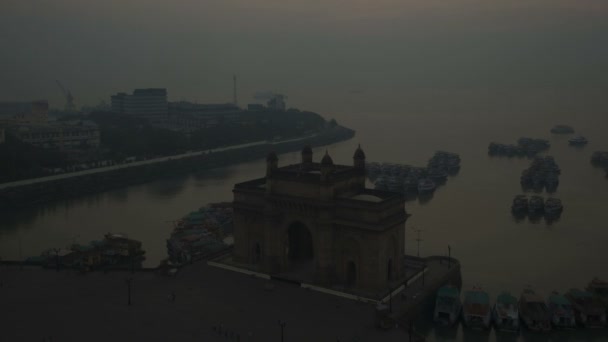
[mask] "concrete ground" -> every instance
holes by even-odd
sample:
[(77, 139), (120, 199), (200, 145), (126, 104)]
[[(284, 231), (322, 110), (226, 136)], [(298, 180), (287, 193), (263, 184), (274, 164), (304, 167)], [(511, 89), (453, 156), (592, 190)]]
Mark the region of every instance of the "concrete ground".
[[(295, 285), (273, 281), (269, 287), (269, 281), (209, 266), (203, 262), (183, 268), (174, 278), (164, 277), (151, 272), (138, 272), (133, 275), (120, 271), (107, 273), (95, 272), (82, 275), (68, 270), (56, 271), (37, 268), (0, 265), (0, 341), (40, 341), (51, 336), (54, 341), (281, 341), (281, 330), (277, 321), (285, 321), (284, 341), (339, 341), (343, 342), (366, 341), (407, 341), (407, 334), (400, 329), (381, 331), (374, 328), (374, 306), (301, 288)], [(132, 276), (132, 306), (127, 305), (128, 286), (126, 280)], [(217, 331), (220, 324), (223, 330), (221, 336)], [(171, 300), (171, 293), (175, 293), (175, 301)]]

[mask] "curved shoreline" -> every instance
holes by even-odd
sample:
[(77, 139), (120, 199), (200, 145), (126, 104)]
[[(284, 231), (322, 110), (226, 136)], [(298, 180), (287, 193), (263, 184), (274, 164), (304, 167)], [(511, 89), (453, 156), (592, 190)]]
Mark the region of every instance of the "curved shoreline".
[(333, 128), (322, 131), (315, 135), (292, 139), (275, 143), (271, 142), (259, 142), (190, 153), (176, 156), (171, 156), (112, 167), (82, 171), (74, 173), (13, 182), (0, 185), (0, 212), (17, 210), (58, 200), (96, 193), (137, 184), (141, 184), (167, 177), (193, 172), (197, 172), (254, 160), (264, 158), (268, 152), (272, 150), (277, 153), (286, 153), (300, 150), (305, 143), (314, 146), (323, 146), (351, 139), (355, 135), (355, 131), (345, 127), (338, 126)]

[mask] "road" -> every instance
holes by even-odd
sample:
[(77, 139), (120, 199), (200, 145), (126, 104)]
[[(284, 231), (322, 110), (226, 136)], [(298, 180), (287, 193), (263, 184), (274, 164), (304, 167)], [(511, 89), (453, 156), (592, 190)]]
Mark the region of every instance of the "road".
[(198, 156), (209, 153), (214, 153), (267, 144), (274, 145), (291, 142), (307, 140), (316, 137), (317, 133), (303, 137), (278, 141), (260, 141), (224, 147), (199, 151), (188, 152), (186, 153), (138, 161), (103, 167), (89, 169), (81, 171), (71, 172), (48, 176), (5, 183), (0, 184), (0, 189), (18, 186), (33, 184), (62, 179), (98, 173), (138, 166), (163, 162), (170, 160), (173, 160)]

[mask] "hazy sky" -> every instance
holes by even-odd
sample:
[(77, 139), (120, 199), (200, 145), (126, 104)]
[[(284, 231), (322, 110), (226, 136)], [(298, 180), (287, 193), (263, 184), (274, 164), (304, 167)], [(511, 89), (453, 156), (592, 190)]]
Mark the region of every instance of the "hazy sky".
[(246, 102), (255, 90), (274, 90), (286, 92), (296, 104), (298, 94), (313, 92), (324, 94), (370, 89), (519, 87), (608, 87), (608, 1), (602, 0), (493, 0), (417, 0), (324, 0), (308, 1), (262, 0), (1, 0), (0, 5), (0, 39), (3, 50), (0, 56), (0, 100), (49, 99), (54, 106), (63, 106), (63, 101), (54, 80), (59, 79), (71, 89), (79, 105), (109, 101), (110, 94), (139, 87), (167, 87), (171, 98), (218, 102), (231, 100), (231, 74), (239, 74), (241, 101)]

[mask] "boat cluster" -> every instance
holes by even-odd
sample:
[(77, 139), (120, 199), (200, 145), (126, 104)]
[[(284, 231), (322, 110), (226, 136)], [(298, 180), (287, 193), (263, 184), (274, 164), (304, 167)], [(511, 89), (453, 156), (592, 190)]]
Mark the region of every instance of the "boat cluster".
[(524, 190), (528, 190), (532, 189), (536, 191), (542, 191), (544, 187), (549, 192), (554, 192), (557, 188), (559, 184), (559, 175), (561, 174), (561, 170), (552, 156), (547, 156), (543, 157), (536, 157), (532, 162), (529, 168), (522, 171), (522, 174), (520, 180), (521, 185)]
[(592, 154), (591, 161), (592, 164), (597, 167), (603, 167), (606, 172), (606, 177), (608, 177), (608, 152), (606, 151), (597, 151)]
[(366, 164), (367, 177), (374, 183), (376, 189), (405, 193), (406, 194), (420, 194), (418, 195), (432, 194), (435, 190), (437, 185), (445, 183), (449, 175), (455, 175), (460, 169), (460, 158), (458, 154), (441, 151), (437, 151), (429, 161), (426, 168), (399, 164), (370, 162)]
[(456, 324), (461, 317), (464, 325), (469, 328), (485, 330), (494, 325), (495, 329), (502, 332), (519, 332), (521, 323), (529, 330), (537, 332), (547, 332), (554, 328), (558, 329), (582, 327), (593, 328), (607, 327), (606, 319), (608, 308), (608, 282), (595, 278), (588, 286), (586, 290), (572, 289), (565, 294), (553, 292), (545, 299), (532, 289), (525, 289), (518, 300), (508, 292), (503, 292), (497, 296), (494, 305), (490, 305), (490, 295), (482, 289), (477, 287), (465, 292), (461, 302), (459, 289), (451, 286), (445, 286), (439, 289), (437, 294), (434, 312), (434, 321), (439, 324), (449, 326)]
[(539, 217), (544, 215), (546, 219), (551, 220), (558, 219), (563, 211), (563, 206), (561, 200), (556, 198), (547, 198), (546, 202), (542, 196), (533, 195), (530, 199), (525, 195), (517, 195), (514, 199), (511, 207), (513, 215), (517, 217), (524, 217), (528, 215), (532, 218)]
[[(570, 126), (566, 125), (556, 125), (551, 129), (551, 133), (556, 134), (571, 134), (575, 133), (574, 128)], [(573, 137), (568, 140), (569, 144), (575, 146), (582, 146), (587, 145), (588, 141), (584, 136), (580, 135)]]
[(208, 256), (228, 248), (226, 237), (232, 230), (233, 224), (233, 211), (231, 203), (214, 203), (192, 212), (174, 223), (174, 228), (169, 239), (167, 241), (167, 248), (169, 259), (172, 263), (188, 263)]
[(521, 157), (535, 157), (537, 154), (550, 148), (550, 144), (548, 140), (522, 137), (523, 138), (518, 139), (517, 144), (503, 144), (491, 142), (488, 148), (488, 154), (492, 156), (503, 156), (512, 157), (516, 156)]

